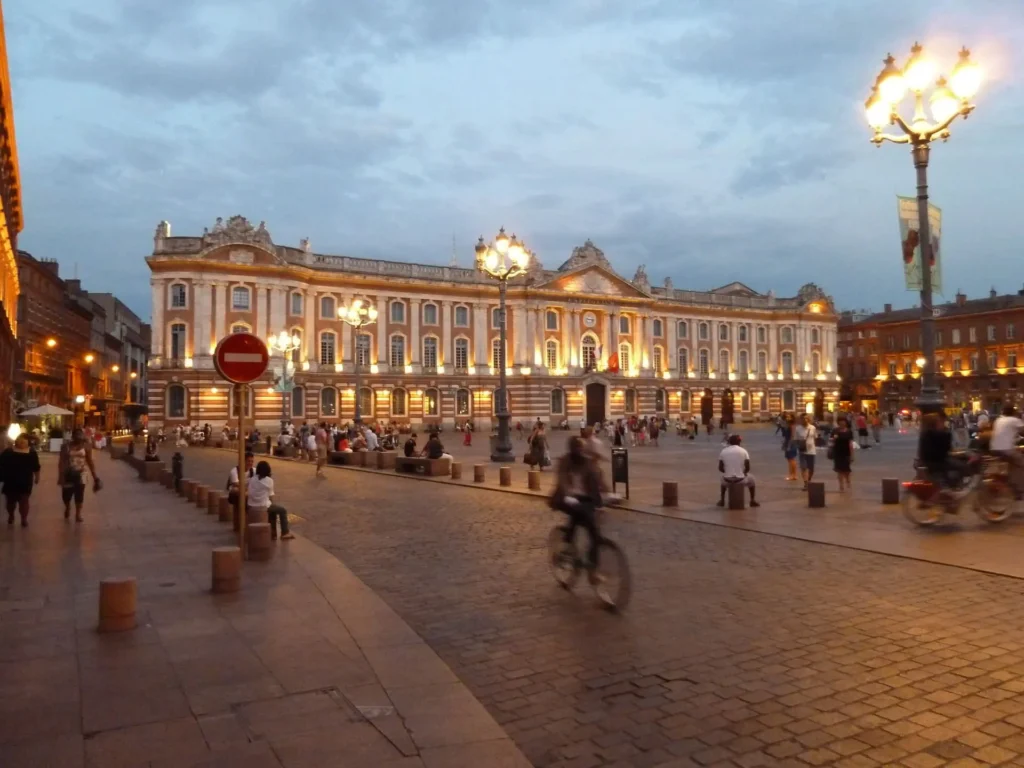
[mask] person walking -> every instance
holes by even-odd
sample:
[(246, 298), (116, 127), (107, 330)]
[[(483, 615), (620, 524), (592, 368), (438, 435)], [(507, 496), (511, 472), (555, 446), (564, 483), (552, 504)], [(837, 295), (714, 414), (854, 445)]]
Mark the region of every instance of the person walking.
[(541, 470), (551, 462), (547, 457), (547, 440), (543, 424), (538, 424), (535, 428), (529, 440), (529, 449), (526, 455), (526, 462), (531, 468), (536, 467)]
[[(866, 449), (870, 447), (869, 441), (868, 422), (866, 413), (862, 412), (856, 416), (856, 423), (857, 431), (860, 447)], [(847, 421), (847, 425), (849, 428), (849, 424)]]
[(315, 477), (324, 477), (323, 468), (326, 463), (328, 450), (326, 424), (322, 423), (320, 427), (316, 432), (315, 438), (316, 460), (316, 468)]
[(796, 426), (794, 418), (791, 414), (786, 414), (782, 442), (782, 448), (784, 452), (784, 457), (787, 462), (788, 472), (785, 479), (788, 481), (795, 481), (798, 479), (797, 472), (797, 460), (799, 453), (796, 438)]
[(255, 476), (249, 478), (247, 486), (247, 519), (252, 522), (266, 520), (270, 525), (272, 540), (276, 540), (278, 536), (278, 522), (280, 522), (281, 540), (295, 539), (289, 528), (287, 512), (284, 507), (274, 503), (274, 484), (271, 474), (271, 468), (269, 462), (260, 460), (255, 469)]
[(803, 480), (803, 490), (807, 491), (809, 482), (813, 479), (815, 469), (817, 430), (808, 414), (803, 414), (802, 423), (796, 427), (795, 434), (801, 472)]
[(839, 492), (849, 491), (851, 487), (851, 479), (853, 455), (856, 446), (847, 418), (842, 416), (837, 421), (838, 426), (832, 437), (829, 453), (833, 463), (833, 468), (837, 475)]
[(62, 498), (64, 505), (64, 520), (70, 519), (70, 507), (73, 499), (75, 506), (75, 521), (79, 523), (83, 521), (82, 510), (84, 504), (85, 488), (84, 474), (87, 468), (93, 477), (93, 489), (94, 493), (100, 490), (102, 486), (94, 465), (91, 448), (81, 428), (77, 428), (73, 431), (71, 441), (62, 446), (59, 460), (57, 481), (62, 487)]
[(871, 418), (871, 426), (874, 442), (877, 445), (881, 443), (882, 423), (881, 417), (878, 411), (875, 411)]
[(41, 467), (37, 452), (31, 448), (28, 433), (20, 433), (13, 444), (0, 453), (0, 482), (3, 486), (2, 492), (6, 502), (7, 524), (13, 526), (15, 509), (19, 512), (22, 527), (27, 527), (30, 508), (30, 496), (34, 485), (39, 485)]

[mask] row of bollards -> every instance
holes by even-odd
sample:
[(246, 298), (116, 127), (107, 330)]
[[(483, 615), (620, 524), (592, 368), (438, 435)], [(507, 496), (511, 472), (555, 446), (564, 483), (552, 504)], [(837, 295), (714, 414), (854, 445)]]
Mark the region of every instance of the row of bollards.
[[(746, 486), (740, 483), (736, 483), (727, 487), (727, 509), (732, 510), (742, 510), (746, 508)], [(882, 503), (888, 505), (900, 504), (900, 481), (896, 478), (885, 478), (881, 480)], [(822, 508), (826, 507), (825, 498), (825, 483), (820, 481), (813, 481), (807, 484), (808, 508)], [(667, 507), (678, 507), (679, 500), (678, 491), (678, 483), (674, 481), (664, 481), (662, 485), (663, 497), (662, 506)]]

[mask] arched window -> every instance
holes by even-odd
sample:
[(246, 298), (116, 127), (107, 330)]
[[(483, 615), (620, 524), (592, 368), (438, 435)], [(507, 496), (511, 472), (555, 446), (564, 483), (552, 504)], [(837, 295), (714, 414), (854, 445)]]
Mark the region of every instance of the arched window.
[(762, 344), (766, 343), (766, 330), (764, 326), (759, 326), (757, 329), (757, 343)]
[(663, 321), (659, 318), (654, 318), (652, 321), (652, 336), (656, 338), (662, 337), (663, 333)]
[(622, 371), (630, 371), (630, 361), (631, 363), (630, 355), (631, 349), (629, 343), (620, 343), (618, 350), (618, 355), (619, 369)]
[(677, 323), (677, 334), (679, 339), (683, 340), (688, 339), (689, 335), (689, 325), (688, 321), (682, 320)]
[[(820, 344), (820, 333), (819, 328), (815, 327), (811, 329), (811, 344)], [(995, 334), (989, 334), (994, 335)]]
[(356, 356), (355, 363), (360, 366), (366, 367), (370, 366), (372, 338), (370, 334), (359, 334), (356, 339)]
[(303, 295), (299, 292), (291, 292), (290, 297), (289, 314), (297, 316), (301, 316), (303, 313)]
[(746, 390), (740, 392), (740, 410), (743, 412), (750, 412), (750, 393)]
[(456, 415), (467, 417), (471, 415), (471, 404), (472, 400), (470, 390), (462, 388), (456, 391)]
[(548, 340), (545, 345), (546, 357), (546, 366), (550, 369), (559, 369), (558, 341), (554, 340)]
[(405, 356), (405, 339), (403, 335), (396, 334), (391, 336), (390, 343), (390, 365), (393, 370), (404, 368), (406, 363)]
[(747, 350), (743, 349), (738, 352), (738, 373), (742, 376), (746, 376), (749, 371), (749, 354)]
[(550, 411), (551, 415), (565, 415), (565, 392), (560, 388), (554, 388), (550, 394)]
[(630, 317), (627, 315), (620, 315), (619, 322), (619, 334), (630, 334)]
[(691, 394), (689, 390), (683, 390), (680, 394), (680, 412), (689, 412), (691, 408)]
[(668, 407), (668, 402), (666, 390), (660, 388), (656, 390), (655, 397), (655, 412), (659, 414), (663, 414), (667, 413)]
[[(230, 389), (229, 399), (230, 411), (232, 417), (237, 418), (238, 416), (239, 405), (236, 387)], [(254, 386), (247, 389), (247, 395), (244, 406), (244, 414), (245, 418), (251, 418), (253, 408)]]
[(738, 342), (747, 342), (749, 338), (749, 327), (745, 324), (741, 324), (738, 328)]
[(781, 343), (786, 344), (793, 344), (793, 331), (792, 327), (788, 326), (784, 326), (781, 330)]
[(299, 340), (298, 345), (290, 352), (290, 359), (293, 364), (297, 365), (301, 362), (301, 358), (303, 347), (303, 341), (304, 335), (301, 329), (296, 327), (291, 329), (290, 334)]
[(816, 351), (812, 353), (812, 374), (816, 376), (821, 373), (820, 366), (820, 353)]
[(505, 355), (501, 345), (501, 340), (497, 338), (492, 340), (491, 359), (491, 367), (498, 371), (499, 371), (505, 367)]
[(762, 391), (762, 392), (757, 393), (758, 410), (762, 412), (768, 411), (768, 398), (766, 393)]
[(709, 325), (705, 322), (701, 322), (698, 326), (698, 340), (704, 341), (709, 339)]
[(304, 388), (300, 386), (295, 386), (291, 393), (291, 417), (301, 417), (305, 415), (305, 392)]
[(795, 410), (795, 394), (793, 390), (784, 390), (783, 395), (783, 410), (791, 412)]
[(793, 356), (792, 352), (787, 351), (782, 353), (781, 359), (782, 361), (782, 371), (784, 375), (791, 376), (793, 372)]
[(719, 325), (719, 341), (728, 341), (730, 337), (730, 330), (728, 325), (724, 323)]
[(709, 351), (706, 349), (701, 349), (698, 356), (699, 362), (699, 374), (701, 378), (708, 378), (710, 370), (709, 361)]
[(423, 306), (423, 321), (424, 325), (438, 325), (438, 308), (436, 304), (432, 303), (428, 303)]
[(425, 369), (436, 369), (438, 362), (438, 341), (436, 337), (432, 336), (423, 337), (423, 351), (422, 364)]
[(323, 296), (320, 300), (320, 317), (323, 319), (335, 319), (335, 299), (331, 296)]
[(360, 418), (372, 417), (374, 414), (374, 400), (373, 391), (368, 387), (362, 387), (359, 391), (358, 398)]
[(764, 350), (757, 353), (757, 373), (763, 377), (767, 371), (767, 354)]
[(680, 376), (684, 377), (688, 375), (689, 370), (688, 349), (681, 346), (677, 351), (678, 357), (678, 369)]
[(336, 362), (336, 337), (334, 333), (330, 331), (325, 331), (320, 334), (320, 365), (334, 365)]
[(469, 327), (469, 308), (465, 306), (461, 305), (454, 308), (454, 325), (457, 327)]
[(624, 409), (627, 414), (637, 414), (637, 392), (634, 388), (625, 389), (624, 404)]
[(723, 375), (730, 372), (730, 352), (726, 349), (721, 349), (719, 352), (719, 365), (718, 372)]
[(232, 288), (232, 310), (239, 311), (249, 311), (251, 307), (251, 296), (249, 288), (244, 286), (236, 286)]
[(320, 394), (320, 415), (326, 417), (337, 417), (337, 390), (332, 387), (325, 387)]
[(595, 370), (597, 363), (597, 356), (596, 352), (597, 346), (597, 340), (593, 335), (587, 334), (581, 339), (581, 363), (585, 370)]
[(545, 314), (545, 328), (549, 331), (557, 331), (559, 326), (559, 317), (557, 312), (553, 310), (547, 310)]
[(185, 419), (187, 414), (186, 403), (186, 391), (184, 386), (177, 384), (173, 384), (168, 386), (166, 391), (167, 411), (168, 418), (181, 419)]
[(663, 351), (661, 346), (655, 346), (652, 351), (652, 366), (655, 372), (660, 375), (663, 369)]
[(502, 413), (501, 407), (504, 406), (504, 413), (511, 413), (511, 401), (507, 390), (503, 390), (499, 388), (493, 391), (492, 396), (492, 406), (493, 416)]
[(392, 323), (405, 324), (405, 302), (397, 300), (390, 303), (390, 317)]
[(182, 309), (187, 308), (187, 286), (183, 283), (175, 283), (170, 286), (170, 307), (173, 309)]
[(440, 400), (439, 391), (435, 388), (431, 388), (424, 391), (423, 400), (423, 412), (424, 416), (430, 416), (435, 417), (440, 415)]
[(180, 360), (186, 357), (186, 349), (187, 327), (184, 323), (175, 323), (170, 326), (170, 356), (172, 360)]
[(491, 311), (491, 325), (492, 329), (500, 329), (502, 316), (500, 307), (494, 307)]
[(463, 371), (468, 368), (469, 348), (469, 343), (468, 339), (462, 338), (457, 338), (454, 343), (454, 365), (456, 370)]
[(407, 393), (405, 389), (401, 388), (395, 388), (391, 394), (391, 416), (404, 417), (407, 415)]
[(248, 324), (242, 323), (236, 323), (231, 326), (231, 334), (240, 333), (251, 333), (251, 328)]

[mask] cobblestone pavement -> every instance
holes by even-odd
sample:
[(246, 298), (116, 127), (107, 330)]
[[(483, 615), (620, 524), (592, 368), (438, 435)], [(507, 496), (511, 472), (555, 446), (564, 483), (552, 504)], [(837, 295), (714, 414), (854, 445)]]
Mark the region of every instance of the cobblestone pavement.
[[(606, 530), (624, 546), (632, 564), (635, 592), (630, 612), (620, 618), (600, 611), (585, 590), (571, 596), (556, 588), (545, 566), (543, 542), (556, 517), (532, 498), (363, 473), (337, 472), (313, 481), (311, 467), (277, 462), (274, 473), (281, 501), (303, 517), (296, 529), (335, 553), (410, 624), (470, 688), (536, 766), (586, 768), (593, 766), (837, 766), (841, 768), (1024, 765), (1024, 621), (1020, 609), (1024, 581), (721, 527), (623, 512), (610, 515)], [(232, 458), (224, 452), (190, 452), (191, 475), (220, 484)]]

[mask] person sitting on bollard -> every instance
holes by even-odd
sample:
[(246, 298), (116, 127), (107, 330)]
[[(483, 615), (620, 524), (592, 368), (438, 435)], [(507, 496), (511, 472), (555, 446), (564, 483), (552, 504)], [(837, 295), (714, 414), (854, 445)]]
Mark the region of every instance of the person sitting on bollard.
[(443, 459), (453, 460), (453, 456), (446, 452), (441, 442), (437, 433), (433, 432), (430, 436), (420, 455), (432, 460)]
[(158, 446), (158, 442), (152, 435), (147, 441), (145, 461), (150, 462), (159, 461)]
[(718, 467), (722, 475), (720, 490), (720, 499), (716, 505), (724, 508), (726, 494), (729, 487), (733, 485), (739, 485), (748, 487), (750, 496), (750, 507), (760, 507), (755, 498), (756, 487), (754, 478), (750, 473), (750, 455), (741, 445), (741, 437), (737, 435), (730, 435), (729, 445), (720, 452)]
[[(230, 471), (227, 484), (228, 498), (232, 507), (236, 507), (238, 503), (239, 493), (239, 483), (238, 470), (237, 466), (233, 466)], [(245, 473), (247, 478), (251, 478), (255, 476), (254, 463), (254, 454), (250, 452), (246, 452), (245, 457)]]
[(417, 436), (414, 431), (405, 442), (403, 448), (405, 457), (415, 457), (417, 454)]
[(271, 468), (269, 463), (261, 460), (255, 467), (255, 476), (250, 476), (247, 485), (247, 515), (249, 520), (256, 521), (267, 520), (270, 525), (272, 541), (277, 539), (277, 524), (279, 519), (282, 540), (295, 539), (294, 535), (289, 531), (287, 512), (285, 508), (273, 503), (274, 495), (274, 484), (271, 475)]

